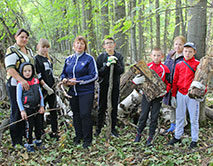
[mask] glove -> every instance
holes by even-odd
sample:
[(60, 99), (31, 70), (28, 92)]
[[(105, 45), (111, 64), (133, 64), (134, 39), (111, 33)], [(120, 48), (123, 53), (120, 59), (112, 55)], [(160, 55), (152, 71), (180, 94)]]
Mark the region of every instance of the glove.
[(145, 81), (145, 77), (140, 75), (139, 73), (138, 75), (136, 75), (134, 79), (131, 81), (136, 85), (141, 84)]
[(178, 107), (177, 106), (177, 102), (175, 97), (172, 97), (171, 100), (171, 106), (174, 108)]
[(167, 92), (166, 89), (165, 91), (161, 93), (158, 97), (160, 97), (164, 96)]
[(117, 61), (118, 60), (117, 57), (113, 56), (109, 56), (108, 58), (108, 62), (110, 62), (114, 60)]
[(54, 93), (53, 89), (51, 88), (45, 83), (43, 86), (43, 88), (47, 91), (48, 95), (50, 95)]

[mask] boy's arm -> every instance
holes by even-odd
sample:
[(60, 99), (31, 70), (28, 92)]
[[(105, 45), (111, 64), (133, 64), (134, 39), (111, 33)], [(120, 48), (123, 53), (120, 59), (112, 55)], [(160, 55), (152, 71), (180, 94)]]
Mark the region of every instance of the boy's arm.
[(22, 101), (22, 89), (23, 91), (21, 83), (18, 83), (17, 87), (16, 92), (17, 103), (20, 111), (24, 111), (24, 109)]
[(102, 54), (100, 55), (99, 55), (96, 61), (97, 66), (98, 70), (98, 73), (99, 77), (104, 77), (106, 73), (108, 73), (110, 68), (105, 64), (108, 63), (104, 61), (105, 57), (105, 56), (106, 55)]
[(119, 55), (118, 58), (117, 63), (115, 65), (115, 73), (120, 75), (124, 73), (124, 67), (123, 56), (119, 54), (117, 55)]
[(179, 77), (179, 65), (177, 64), (175, 68), (174, 76), (172, 86), (172, 96), (175, 97), (176, 97), (178, 88), (177, 85), (177, 84)]
[(42, 92), (40, 86), (39, 87), (40, 99), (40, 106), (44, 107), (44, 100)]

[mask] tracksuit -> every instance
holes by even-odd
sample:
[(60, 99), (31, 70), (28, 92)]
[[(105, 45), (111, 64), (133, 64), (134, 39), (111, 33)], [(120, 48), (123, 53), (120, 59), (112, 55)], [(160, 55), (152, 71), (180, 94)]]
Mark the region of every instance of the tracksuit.
[(70, 86), (68, 93), (68, 94), (72, 96), (70, 100), (71, 110), (72, 108), (73, 114), (73, 121), (76, 134), (76, 138), (79, 140), (83, 139), (85, 144), (86, 143), (91, 143), (92, 141), (92, 125), (91, 112), (93, 107), (94, 91), (95, 85), (95, 81), (98, 77), (98, 73), (95, 61), (93, 57), (85, 52), (81, 54), (76, 54), (76, 53), (66, 58), (65, 62), (61, 76), (61, 81), (64, 78), (70, 79), (75, 77), (77, 81), (83, 81), (73, 86)]

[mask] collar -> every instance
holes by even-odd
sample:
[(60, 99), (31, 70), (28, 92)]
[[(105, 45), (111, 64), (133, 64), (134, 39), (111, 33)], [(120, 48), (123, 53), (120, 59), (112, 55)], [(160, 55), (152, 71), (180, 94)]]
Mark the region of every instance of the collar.
[(157, 64), (153, 61), (152, 60), (152, 64), (158, 66), (162, 65), (161, 61), (159, 64)]
[(195, 59), (194, 55), (191, 59), (187, 60), (184, 58), (184, 61), (188, 62), (196, 60)]
[[(17, 48), (19, 51), (21, 49), (19, 45), (16, 43), (14, 44), (15, 48)], [(29, 50), (31, 50), (29, 48), (25, 46), (26, 49)]]

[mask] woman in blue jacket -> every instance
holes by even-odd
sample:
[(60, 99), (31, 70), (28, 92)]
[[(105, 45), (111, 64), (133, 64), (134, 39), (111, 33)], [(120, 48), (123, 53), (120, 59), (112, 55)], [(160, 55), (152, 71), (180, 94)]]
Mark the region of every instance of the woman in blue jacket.
[(68, 93), (71, 97), (70, 102), (71, 108), (73, 112), (73, 120), (76, 136), (74, 139), (74, 144), (79, 144), (83, 139), (83, 148), (88, 148), (92, 143), (92, 126), (91, 111), (93, 107), (94, 92), (95, 86), (95, 81), (98, 77), (98, 73), (95, 60), (92, 56), (86, 53), (87, 47), (87, 43), (85, 38), (81, 36), (77, 36), (75, 40), (73, 46), (75, 53), (67, 58), (66, 58), (65, 62), (61, 76), (61, 79), (65, 85), (70, 87)]

